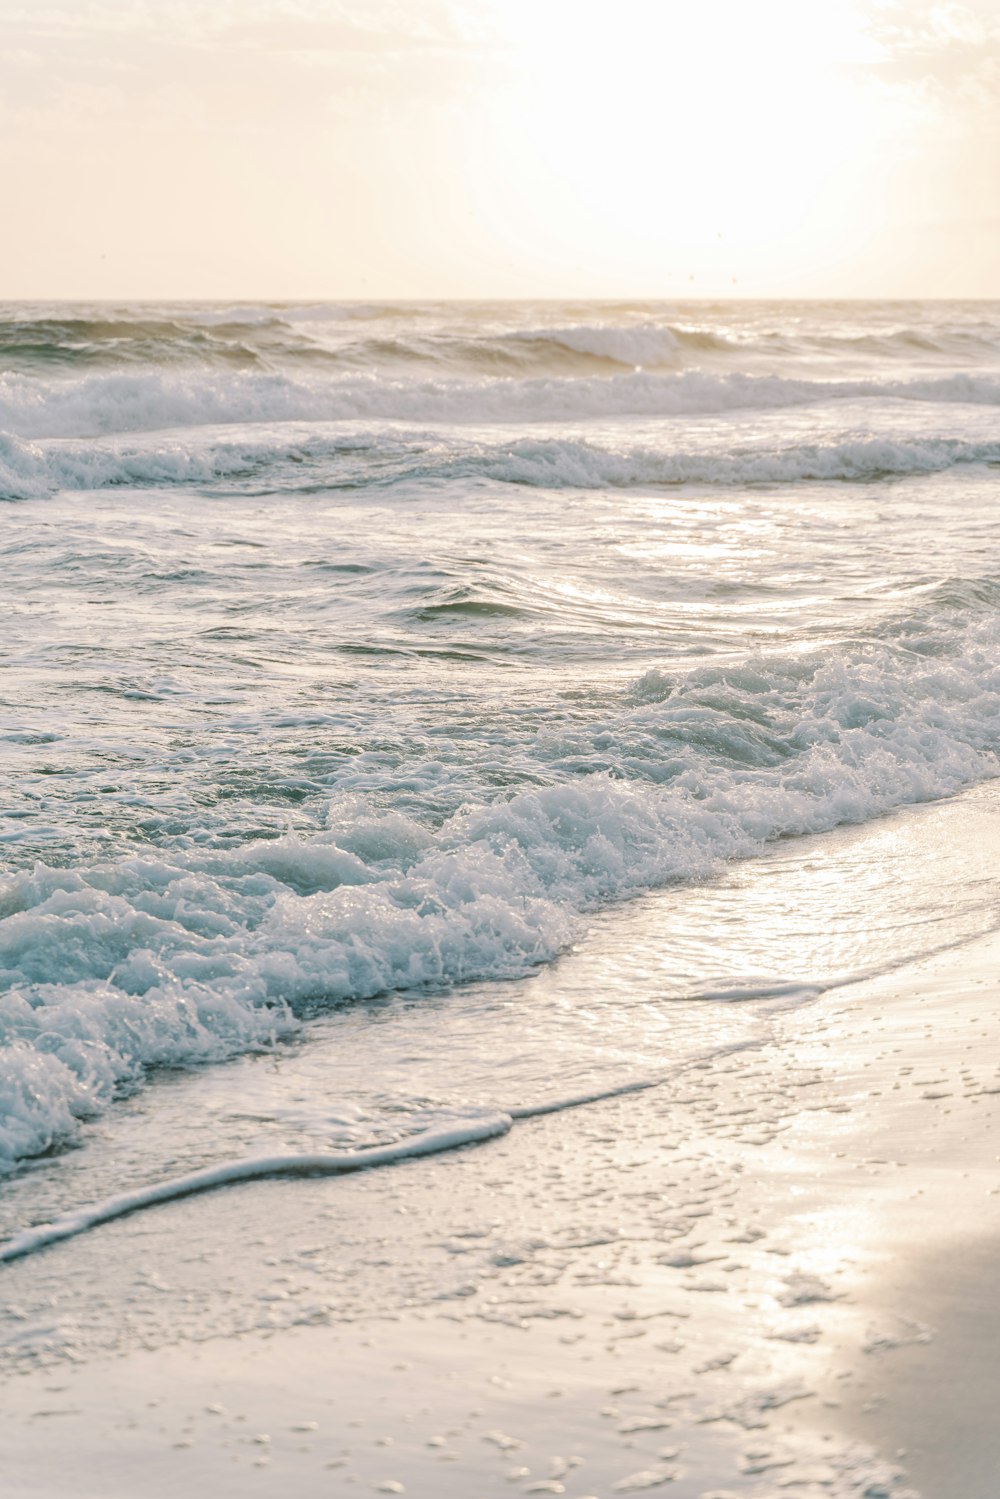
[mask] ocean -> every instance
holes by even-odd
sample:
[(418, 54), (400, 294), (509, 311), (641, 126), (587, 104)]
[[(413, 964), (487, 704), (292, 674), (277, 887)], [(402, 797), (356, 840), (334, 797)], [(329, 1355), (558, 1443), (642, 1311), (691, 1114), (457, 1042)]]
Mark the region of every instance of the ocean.
[[(533, 1111), (661, 1081), (692, 1060), (759, 1040), (775, 1010), (967, 940), (998, 925), (1000, 875), (976, 847), (975, 826), (1000, 765), (1000, 563), (996, 528), (1000, 427), (1000, 303), (589, 303), (0, 306), (0, 551), (4, 589), (0, 850), (0, 1238), (87, 1203), (249, 1157), (446, 1143)], [(926, 818), (920, 807), (946, 799), (949, 816)]]

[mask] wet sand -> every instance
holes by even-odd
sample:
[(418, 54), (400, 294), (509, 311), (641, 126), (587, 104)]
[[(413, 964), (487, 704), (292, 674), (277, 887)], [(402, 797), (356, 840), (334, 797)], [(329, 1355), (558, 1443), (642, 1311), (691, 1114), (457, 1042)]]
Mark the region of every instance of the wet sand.
[(168, 1495), (404, 1493), (438, 1499), (557, 1493), (578, 1499), (660, 1489), (682, 1499), (707, 1495), (961, 1499), (995, 1499), (1000, 1457), (995, 1268), (1000, 1226), (1000, 937), (988, 937), (890, 976), (772, 1012), (764, 1045), (692, 1066), (660, 1089), (524, 1122), (498, 1141), (349, 1178), (257, 1182), (143, 1212), (3, 1268), (0, 1293), (18, 1329), (3, 1351), (0, 1435), (6, 1494), (40, 1499)]

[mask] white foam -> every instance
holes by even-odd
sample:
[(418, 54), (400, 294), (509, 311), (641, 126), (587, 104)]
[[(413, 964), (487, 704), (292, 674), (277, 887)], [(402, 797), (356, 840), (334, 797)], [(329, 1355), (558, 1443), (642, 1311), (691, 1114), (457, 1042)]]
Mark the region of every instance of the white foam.
[[(498, 798), (488, 788), (437, 827), (371, 807), (361, 796), (333, 802), (328, 832), (253, 842), (230, 852), (165, 851), (67, 870), (40, 866), (9, 884), (0, 897), (0, 1029), (6, 1064), (0, 1077), (0, 1164), (47, 1148), (158, 1064), (186, 1065), (264, 1046), (295, 1030), (302, 1009), (403, 990), (523, 975), (571, 943), (587, 910), (675, 879), (703, 878), (729, 859), (752, 856), (772, 839), (866, 820), (897, 805), (937, 797), (997, 774), (1000, 745), (1000, 629), (992, 610), (976, 612), (946, 636), (938, 609), (935, 639), (926, 641), (904, 621), (900, 645), (875, 641), (813, 656), (764, 658), (731, 668), (706, 668), (680, 679), (647, 672), (614, 722), (595, 722), (536, 750), (552, 784)], [(632, 780), (579, 768), (610, 755), (631, 767)]]
[(826, 444), (806, 443), (774, 450), (748, 449), (727, 452), (658, 452), (644, 447), (622, 452), (571, 439), (521, 439), (499, 452), (483, 454), (478, 464), (486, 475), (507, 481), (552, 487), (604, 488), (652, 484), (701, 484), (724, 486), (755, 484), (792, 484), (813, 481), (867, 481), (880, 477), (939, 473), (959, 464), (1000, 464), (1000, 441), (975, 442), (949, 438), (904, 439), (861, 437)]
[(0, 499), (35, 499), (60, 490), (93, 490), (114, 486), (186, 485), (259, 475), (284, 487), (356, 484), (366, 452), (376, 458), (379, 478), (433, 480), (475, 477), (539, 487), (597, 489), (657, 485), (783, 485), (810, 482), (866, 482), (882, 477), (940, 473), (957, 466), (1000, 464), (1000, 442), (929, 436), (918, 438), (857, 436), (831, 442), (788, 445), (780, 448), (744, 447), (723, 452), (657, 449), (642, 445), (614, 448), (576, 438), (532, 437), (505, 443), (466, 442), (455, 438), (446, 446), (425, 432), (394, 429), (385, 433), (324, 428), (318, 433), (298, 424), (290, 430), (256, 431), (235, 435), (214, 431), (201, 436), (180, 432), (141, 438), (65, 439), (31, 442), (0, 433)]
[[(338, 1175), (394, 1164), (407, 1159), (453, 1150), (505, 1135), (516, 1123), (658, 1088), (693, 1064), (707, 1060), (701, 1056), (659, 1073), (534, 1104), (511, 1107), (508, 1111), (471, 1108), (390, 1144), (346, 1152), (316, 1152), (266, 1156), (230, 1161), (120, 1194), (16, 1234), (0, 1246), (0, 1263), (12, 1261), (142, 1209), (224, 1187), (283, 1176)], [(747, 1042), (717, 1048), (715, 1055), (730, 1054), (756, 1044)]]
[(507, 1133), (513, 1123), (510, 1116), (497, 1111), (458, 1124), (442, 1125), (387, 1146), (344, 1153), (305, 1153), (228, 1162), (118, 1195), (17, 1234), (0, 1246), (0, 1263), (9, 1262), (142, 1209), (238, 1183), (287, 1175), (338, 1175), (373, 1168), (411, 1158), (459, 1148)]
[(0, 499), (15, 500), (39, 498), (58, 490), (93, 490), (119, 485), (191, 484), (246, 474), (268, 461), (296, 462), (300, 453), (294, 441), (278, 445), (271, 441), (218, 442), (209, 448), (178, 435), (165, 440), (140, 444), (65, 442), (43, 444), (21, 440), (0, 431)]
[(958, 374), (918, 380), (817, 380), (737, 373), (718, 374), (691, 370), (674, 374), (645, 371), (579, 378), (389, 380), (372, 373), (313, 377), (255, 370), (223, 372), (146, 370), (53, 379), (10, 373), (0, 375), (0, 428), (20, 438), (73, 437), (219, 424), (366, 419), (462, 423), (519, 421), (531, 423), (628, 415), (662, 416), (787, 407), (848, 399), (888, 399), (940, 403), (1000, 404), (1000, 379), (984, 375)]

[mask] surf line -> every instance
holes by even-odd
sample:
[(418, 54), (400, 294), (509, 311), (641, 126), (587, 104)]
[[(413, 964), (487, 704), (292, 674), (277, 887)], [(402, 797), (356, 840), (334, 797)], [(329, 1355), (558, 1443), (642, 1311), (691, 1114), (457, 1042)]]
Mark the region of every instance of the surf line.
[(393, 1144), (344, 1153), (310, 1153), (268, 1156), (228, 1162), (114, 1196), (16, 1234), (0, 1246), (0, 1263), (9, 1263), (114, 1220), (163, 1203), (252, 1180), (289, 1176), (342, 1175), (476, 1144), (505, 1135), (517, 1122), (657, 1088), (691, 1067), (713, 1058), (758, 1046), (759, 1041), (747, 1041), (689, 1059), (665, 1073), (636, 1079), (618, 1086), (504, 1111), (485, 1111), (468, 1121), (433, 1127)]

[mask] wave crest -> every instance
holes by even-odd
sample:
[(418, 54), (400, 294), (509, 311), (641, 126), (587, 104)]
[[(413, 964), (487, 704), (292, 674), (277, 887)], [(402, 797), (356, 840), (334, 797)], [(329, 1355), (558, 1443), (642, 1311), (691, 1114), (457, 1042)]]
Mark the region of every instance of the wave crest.
[(958, 466), (1000, 464), (1000, 442), (938, 437), (917, 439), (859, 436), (825, 444), (805, 443), (778, 449), (747, 447), (728, 452), (661, 451), (645, 446), (616, 449), (572, 438), (522, 438), (510, 443), (440, 443), (421, 433), (317, 431), (305, 428), (274, 435), (225, 435), (199, 439), (180, 433), (142, 440), (26, 442), (0, 432), (0, 499), (28, 501), (62, 490), (95, 490), (118, 486), (155, 487), (198, 483), (259, 481), (285, 493), (299, 488), (332, 490), (398, 483), (479, 479), (527, 487), (593, 489), (696, 485), (723, 487), (751, 485), (779, 486), (808, 482), (870, 482), (880, 479), (941, 473)]
[(17, 374), (0, 375), (0, 429), (26, 439), (96, 436), (209, 425), (367, 420), (442, 423), (525, 423), (625, 416), (663, 417), (771, 409), (858, 400), (1000, 406), (1000, 378), (962, 374), (906, 381), (808, 380), (771, 375), (636, 372), (589, 378), (442, 380), (390, 380), (359, 374), (309, 379), (256, 371), (195, 375), (178, 372), (110, 373), (54, 382)]

